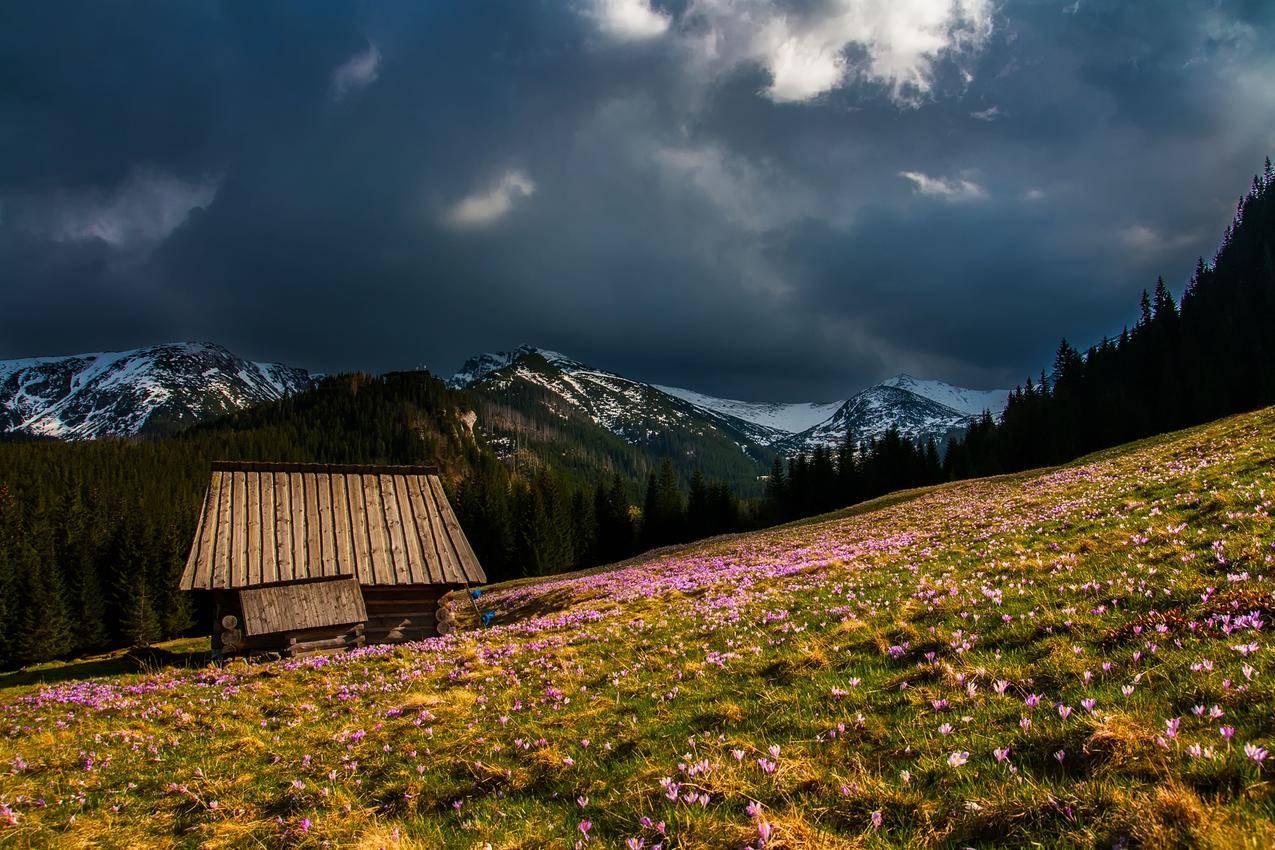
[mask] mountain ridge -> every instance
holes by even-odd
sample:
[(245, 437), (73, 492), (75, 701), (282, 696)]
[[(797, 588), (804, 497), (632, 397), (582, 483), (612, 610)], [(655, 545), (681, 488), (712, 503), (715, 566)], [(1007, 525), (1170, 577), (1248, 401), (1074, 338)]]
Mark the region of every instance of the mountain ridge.
[(308, 388), (317, 377), (303, 369), (277, 363), (251, 361), (237, 356), (219, 344), (203, 342), (174, 342), (123, 350), (0, 360), (0, 430), (11, 435), (77, 440), (167, 432)]
[[(849, 431), (857, 441), (880, 437), (893, 426), (908, 440), (936, 440), (942, 448), (948, 438), (960, 434), (986, 410), (998, 417), (1009, 394), (1007, 390), (975, 390), (904, 374), (895, 375), (844, 400), (832, 402), (753, 402), (712, 396), (688, 389), (644, 382), (589, 366), (562, 353), (525, 344), (510, 351), (489, 352), (470, 357), (448, 381), (451, 387), (480, 388), (494, 380), (511, 380), (515, 375), (543, 385), (590, 415), (599, 425), (629, 440), (633, 431), (622, 421), (633, 408), (614, 402), (608, 414), (598, 414), (598, 401), (576, 378), (585, 377), (595, 385), (622, 382), (627, 399), (636, 406), (643, 397), (651, 405), (649, 389), (674, 399), (674, 409), (687, 416), (686, 404), (702, 418), (760, 447), (791, 454), (839, 444)], [(517, 367), (534, 356), (563, 375), (560, 383)], [(618, 386), (605, 386), (606, 391), (618, 392)], [(746, 454), (758, 454), (741, 445)]]
[[(487, 352), (470, 357), (446, 383), (451, 387), (507, 399), (514, 384), (536, 387), (559, 400), (556, 417), (568, 409), (629, 444), (671, 454), (670, 434), (692, 465), (707, 442), (739, 452), (762, 466), (776, 453), (793, 454), (841, 443), (849, 432), (859, 441), (879, 437), (893, 426), (907, 439), (945, 441), (965, 430), (986, 409), (998, 415), (1009, 393), (1002, 390), (974, 390), (900, 373), (843, 400), (828, 402), (756, 402), (716, 397), (689, 389), (645, 382), (590, 365), (558, 351), (525, 344), (508, 351)], [(118, 351), (0, 360), (0, 429), (9, 435), (76, 440), (166, 432), (305, 389), (319, 377), (297, 367), (247, 360), (212, 342), (175, 342)], [(741, 468), (735, 477), (751, 479)]]

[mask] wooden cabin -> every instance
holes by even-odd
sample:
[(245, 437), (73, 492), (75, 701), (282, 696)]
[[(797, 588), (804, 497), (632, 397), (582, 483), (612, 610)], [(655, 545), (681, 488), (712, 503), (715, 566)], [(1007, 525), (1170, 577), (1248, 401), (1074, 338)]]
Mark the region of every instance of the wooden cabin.
[(182, 590), (210, 592), (214, 606), (213, 648), (215, 654), (280, 652), (293, 655), (429, 637), (450, 630), (450, 612), (440, 601), (448, 592), (487, 581), (447, 499), (435, 467), (236, 462), (215, 462), (181, 585)]

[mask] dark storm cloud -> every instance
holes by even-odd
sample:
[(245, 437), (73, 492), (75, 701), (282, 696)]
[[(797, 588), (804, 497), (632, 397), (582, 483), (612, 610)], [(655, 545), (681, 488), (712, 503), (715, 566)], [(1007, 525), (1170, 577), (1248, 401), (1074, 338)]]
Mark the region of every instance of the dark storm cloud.
[[(0, 357), (118, 347), (177, 338), (215, 339), (245, 354), (324, 369), (455, 368), (468, 353), (532, 342), (635, 376), (741, 397), (830, 400), (899, 370), (983, 386), (1013, 383), (1046, 362), (1062, 333), (1083, 343), (1117, 331), (1157, 272), (1180, 288), (1197, 254), (1210, 254), (1248, 177), (1275, 145), (1274, 21), (1267, 3), (1182, 3), (1168, 16), (1160, 3), (1001, 3), (939, 3), (940, 33), (950, 48), (918, 59), (905, 32), (869, 37), (879, 0), (796, 2), (787, 17), (754, 15), (749, 29), (730, 2), (543, 2), (436, 4), (33, 4), (7, 11), (0, 43)], [(784, 64), (777, 27), (812, 61)], [(849, 70), (825, 63), (827, 43), (841, 49)]]

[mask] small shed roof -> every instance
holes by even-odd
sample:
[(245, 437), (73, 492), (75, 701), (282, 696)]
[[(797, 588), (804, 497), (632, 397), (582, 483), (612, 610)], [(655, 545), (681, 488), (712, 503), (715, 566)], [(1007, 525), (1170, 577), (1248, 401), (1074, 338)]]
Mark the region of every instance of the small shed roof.
[(365, 622), (367, 618), (366, 608), (358, 583), (352, 578), (343, 578), (246, 588), (239, 595), (245, 633), (251, 636)]
[(353, 577), (362, 585), (451, 584), (484, 583), (487, 579), (455, 516), (434, 467), (216, 462), (213, 469), (190, 554), (180, 583), (181, 589), (232, 589), (325, 578)]

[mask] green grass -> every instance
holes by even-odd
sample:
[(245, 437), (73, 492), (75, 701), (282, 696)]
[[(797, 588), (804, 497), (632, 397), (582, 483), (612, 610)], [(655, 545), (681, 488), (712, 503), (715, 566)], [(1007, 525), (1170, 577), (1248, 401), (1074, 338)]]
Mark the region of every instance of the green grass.
[(479, 600), (496, 625), (482, 630), (467, 602), (455, 609), (469, 628), (449, 638), (295, 662), (122, 673), (86, 680), (63, 667), (6, 680), (0, 703), (0, 844), (114, 846), (618, 847), (737, 848), (774, 848), (1026, 846), (1268, 847), (1275, 843), (1272, 763), (1247, 756), (1244, 746), (1275, 747), (1275, 677), (1267, 635), (1274, 610), (1275, 410), (1267, 410), (1097, 455), (1061, 468), (910, 491), (812, 521), (650, 554), (617, 567), (492, 587)]
[(152, 645), (144, 649), (128, 650), (115, 650), (68, 661), (54, 661), (26, 667), (16, 671), (0, 672), (0, 693), (25, 685), (52, 683), (137, 672), (144, 672), (170, 666), (203, 666), (211, 660), (210, 638), (206, 637), (181, 638)]

